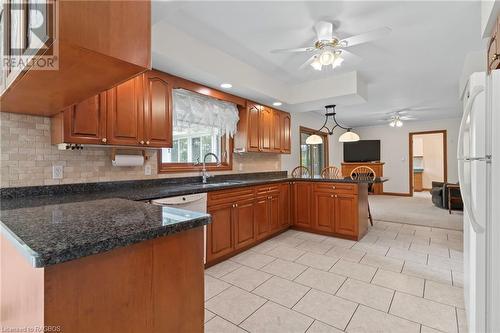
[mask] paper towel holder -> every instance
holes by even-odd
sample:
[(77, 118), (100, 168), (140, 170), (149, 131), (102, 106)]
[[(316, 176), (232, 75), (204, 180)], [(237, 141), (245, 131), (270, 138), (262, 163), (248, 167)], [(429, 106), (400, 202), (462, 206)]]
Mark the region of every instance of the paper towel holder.
[[(111, 160), (114, 162), (117, 151), (118, 148), (112, 148), (111, 155)], [(146, 161), (150, 158), (147, 155), (145, 150), (141, 150), (142, 156), (143, 156), (145, 161)], [(129, 148), (125, 148), (123, 149), (130, 150), (135, 150), (137, 149)]]

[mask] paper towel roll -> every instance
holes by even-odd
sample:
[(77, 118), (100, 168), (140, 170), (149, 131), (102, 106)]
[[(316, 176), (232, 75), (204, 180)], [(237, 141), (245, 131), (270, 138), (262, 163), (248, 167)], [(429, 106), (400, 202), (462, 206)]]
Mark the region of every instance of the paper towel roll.
[(115, 155), (115, 159), (113, 160), (112, 161), (112, 165), (115, 166), (142, 166), (144, 163), (144, 156), (140, 155)]

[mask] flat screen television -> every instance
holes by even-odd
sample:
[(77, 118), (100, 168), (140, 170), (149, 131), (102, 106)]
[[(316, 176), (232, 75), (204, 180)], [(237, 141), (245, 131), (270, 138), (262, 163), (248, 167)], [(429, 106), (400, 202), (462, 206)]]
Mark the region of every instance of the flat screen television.
[(380, 161), (380, 140), (361, 140), (356, 142), (346, 142), (343, 144), (344, 154), (344, 162), (367, 162)]

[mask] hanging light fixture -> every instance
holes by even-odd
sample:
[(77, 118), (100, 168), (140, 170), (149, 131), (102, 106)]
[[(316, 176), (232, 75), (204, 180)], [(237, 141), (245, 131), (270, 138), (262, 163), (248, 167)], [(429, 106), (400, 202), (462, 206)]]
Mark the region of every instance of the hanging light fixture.
[(340, 66), (344, 60), (341, 55), (341, 51), (332, 51), (328, 49), (314, 56), (313, 60), (310, 64), (315, 70), (320, 71), (325, 67), (330, 66), (334, 69)]
[[(336, 119), (336, 114), (335, 109), (336, 105), (326, 105), (325, 108), (325, 121), (323, 125), (317, 132), (325, 132), (332, 136), (334, 130), (338, 127), (348, 131), (344, 133), (339, 137), (339, 142), (350, 142), (359, 141), (360, 139), (359, 135), (351, 131), (351, 128), (345, 127), (339, 124)], [(306, 144), (319, 144), (323, 143), (322, 137), (316, 134), (311, 134), (306, 140)], [(330, 117), (333, 121), (329, 128), (329, 123)]]
[(390, 123), (389, 121), (389, 126), (392, 127), (402, 127), (403, 125), (403, 121), (402, 123), (401, 117), (399, 113), (396, 113), (391, 119)]

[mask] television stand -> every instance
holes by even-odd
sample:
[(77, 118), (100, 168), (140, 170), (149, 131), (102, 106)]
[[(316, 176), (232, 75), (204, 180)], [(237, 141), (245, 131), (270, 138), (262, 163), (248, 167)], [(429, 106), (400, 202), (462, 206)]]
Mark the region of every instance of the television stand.
[[(341, 169), (343, 177), (349, 177), (353, 169), (359, 166), (365, 166), (369, 167), (375, 171), (377, 177), (383, 177), (383, 167), (385, 163), (380, 161), (376, 162), (345, 162), (341, 163), (342, 168)], [(373, 185), (373, 194), (383, 194), (383, 183), (377, 183)]]

